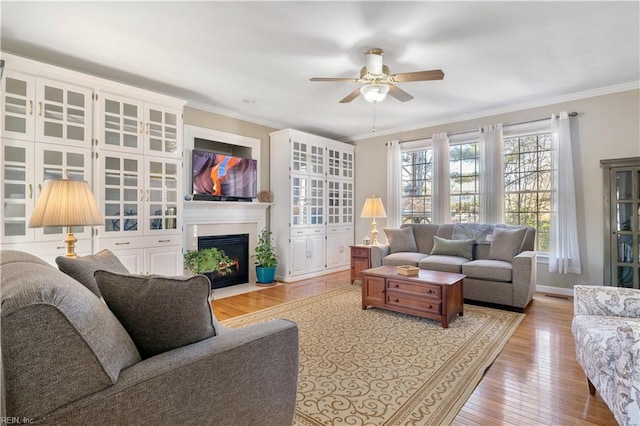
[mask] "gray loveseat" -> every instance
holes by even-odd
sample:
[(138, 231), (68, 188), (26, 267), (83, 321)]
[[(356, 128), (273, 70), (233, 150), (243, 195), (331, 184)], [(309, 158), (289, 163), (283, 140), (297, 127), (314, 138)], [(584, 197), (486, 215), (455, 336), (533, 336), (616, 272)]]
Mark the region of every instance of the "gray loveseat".
[(129, 334), (103, 301), (80, 283), (37, 257), (17, 251), (2, 251), (0, 269), (2, 290), (1, 329), (4, 416), (13, 417), (36, 424), (93, 425), (157, 424), (230, 425), (290, 425), (294, 415), (298, 365), (298, 333), (296, 324), (285, 320), (275, 320), (235, 330), (222, 329), (215, 336), (142, 359)]
[(514, 307), (523, 310), (532, 299), (535, 292), (535, 275), (536, 255), (534, 251), (535, 237), (535, 228), (504, 225), (464, 224), (405, 224), (399, 229), (384, 229), (389, 243), (373, 246), (371, 250), (372, 267), (411, 265), (425, 269), (466, 274), (463, 287), (465, 299)]

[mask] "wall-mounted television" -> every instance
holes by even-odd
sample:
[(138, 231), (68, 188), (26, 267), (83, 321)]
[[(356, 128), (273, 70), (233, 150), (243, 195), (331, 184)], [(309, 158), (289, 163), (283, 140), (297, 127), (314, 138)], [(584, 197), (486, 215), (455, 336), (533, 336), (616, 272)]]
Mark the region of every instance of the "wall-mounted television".
[(195, 200), (227, 201), (248, 201), (257, 197), (257, 160), (199, 150), (192, 150), (192, 193)]

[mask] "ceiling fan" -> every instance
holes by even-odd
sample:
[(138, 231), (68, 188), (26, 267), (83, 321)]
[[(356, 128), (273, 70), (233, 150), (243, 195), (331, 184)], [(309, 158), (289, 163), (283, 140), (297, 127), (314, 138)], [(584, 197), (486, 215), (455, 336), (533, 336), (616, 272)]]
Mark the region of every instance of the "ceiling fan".
[(388, 66), (383, 65), (383, 57), (384, 53), (382, 49), (374, 48), (365, 53), (365, 65), (360, 72), (360, 78), (311, 78), (310, 81), (338, 82), (343, 82), (364, 83), (362, 87), (356, 89), (340, 101), (340, 103), (349, 103), (361, 94), (365, 100), (372, 103), (376, 103), (382, 101), (388, 94), (402, 102), (410, 101), (413, 96), (397, 87), (395, 83), (435, 80), (441, 80), (445, 77), (442, 70), (433, 70), (394, 74), (390, 74)]

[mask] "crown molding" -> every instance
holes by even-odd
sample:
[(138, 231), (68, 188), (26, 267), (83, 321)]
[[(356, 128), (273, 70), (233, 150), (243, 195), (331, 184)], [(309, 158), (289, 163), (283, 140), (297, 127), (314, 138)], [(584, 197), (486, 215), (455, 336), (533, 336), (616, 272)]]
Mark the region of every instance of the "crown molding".
[(368, 133), (353, 136), (345, 139), (345, 141), (352, 142), (370, 138), (394, 134), (465, 121), (496, 115), (568, 102), (632, 90), (640, 89), (640, 81), (634, 81), (625, 83), (563, 95), (551, 97), (500, 107), (483, 110), (477, 112), (464, 114), (437, 120), (426, 121), (420, 124), (380, 131), (374, 134)]
[(290, 127), (284, 124), (271, 121), (250, 116), (245, 114), (219, 107), (199, 102), (189, 101), (186, 106), (205, 111), (248, 122), (272, 128), (278, 130)]

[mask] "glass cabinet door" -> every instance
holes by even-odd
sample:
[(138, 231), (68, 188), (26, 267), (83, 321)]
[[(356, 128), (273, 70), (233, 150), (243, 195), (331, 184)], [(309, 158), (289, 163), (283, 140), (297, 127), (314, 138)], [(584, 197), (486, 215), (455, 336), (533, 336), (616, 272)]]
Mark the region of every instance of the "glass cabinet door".
[(353, 224), (354, 219), (353, 204), (353, 182), (342, 182), (342, 187), (341, 196), (342, 200), (341, 205), (341, 224), (347, 225), (349, 224)]
[(0, 161), (2, 165), (2, 176), (0, 190), (2, 202), (2, 208), (0, 216), (2, 229), (2, 243), (33, 242), (34, 234), (34, 229), (28, 227), (28, 222), (33, 211), (35, 192), (33, 184), (34, 168), (33, 156), (34, 144), (30, 142), (14, 140), (0, 139), (2, 147)]
[(611, 186), (611, 227), (612, 231), (611, 256), (613, 265), (612, 272), (612, 285), (629, 288), (640, 288), (640, 167), (634, 168), (621, 167), (612, 169)]
[(146, 183), (145, 198), (147, 203), (147, 213), (145, 233), (149, 234), (160, 233), (173, 233), (180, 232), (181, 226), (178, 222), (179, 214), (178, 192), (181, 185), (180, 177), (182, 176), (179, 160), (162, 160), (155, 159), (151, 160), (147, 160), (145, 176), (147, 180)]
[(308, 187), (309, 179), (304, 176), (294, 176), (291, 177), (291, 205), (292, 209), (291, 214), (291, 226), (293, 227), (308, 226)]
[[(328, 180), (327, 185), (327, 221), (328, 225), (335, 225), (340, 224), (341, 210), (341, 182), (333, 180)], [(331, 163), (331, 160), (328, 161)]]
[[(90, 181), (91, 179), (87, 172), (90, 168), (90, 163), (91, 153), (89, 149), (66, 147), (61, 145), (49, 144), (45, 144), (43, 148), (36, 144), (36, 173), (35, 178), (36, 186), (35, 197), (39, 196), (44, 181), (51, 179), (61, 179), (66, 178), (71, 180), (86, 181)], [(68, 229), (61, 227), (36, 228), (36, 241), (63, 241)], [(72, 227), (73, 234), (79, 239), (91, 237), (91, 227), (80, 227)]]
[(181, 152), (181, 147), (178, 142), (178, 133), (180, 116), (180, 112), (167, 110), (155, 107), (146, 107), (146, 137), (145, 153), (149, 154), (174, 157)]
[(309, 144), (293, 140), (292, 141), (291, 149), (292, 161), (291, 168), (292, 172), (297, 173), (308, 173), (309, 169), (308, 170), (309, 156), (308, 149), (308, 145)]
[(104, 228), (101, 237), (133, 236), (143, 235), (143, 227), (141, 223), (142, 207), (145, 197), (144, 191), (143, 166), (142, 156), (130, 154), (122, 154), (101, 152), (100, 183), (98, 190), (101, 191), (100, 198), (102, 205), (101, 209), (104, 215)]
[(35, 133), (34, 105), (35, 95), (35, 78), (33, 77), (6, 70), (2, 90), (2, 137), (16, 139), (33, 141)]
[(309, 181), (310, 186), (309, 193), (309, 226), (324, 225), (325, 223), (325, 204), (324, 200), (325, 196), (325, 181), (322, 179), (318, 179), (310, 178)]
[(36, 110), (36, 134), (35, 139), (38, 141), (60, 143), (70, 145), (91, 147), (91, 127), (92, 117), (91, 90), (53, 81), (38, 79), (36, 91), (37, 101)]
[(142, 119), (143, 109), (142, 103), (137, 101), (114, 95), (107, 93), (98, 94), (100, 107), (99, 115), (98, 146), (107, 149), (113, 149), (138, 153), (142, 153), (143, 149), (143, 123)]

